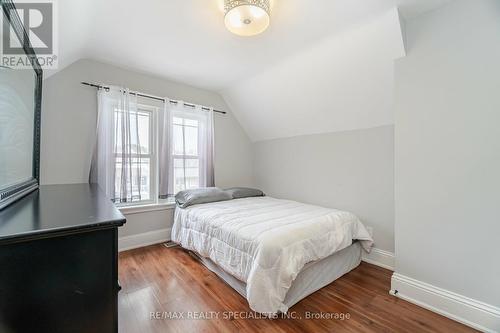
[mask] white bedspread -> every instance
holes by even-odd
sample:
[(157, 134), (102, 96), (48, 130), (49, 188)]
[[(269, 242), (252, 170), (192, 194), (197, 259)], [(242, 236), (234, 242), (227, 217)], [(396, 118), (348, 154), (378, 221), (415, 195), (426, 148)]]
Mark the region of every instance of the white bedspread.
[(369, 251), (373, 242), (368, 232), (356, 216), (348, 212), (268, 197), (254, 197), (192, 206), (182, 209), (176, 207), (174, 223), (172, 230), (172, 239), (183, 247), (194, 251), (203, 256), (208, 257), (226, 271), (247, 284), (247, 298), (251, 309), (258, 312), (271, 314), (288, 311), (287, 306), (283, 302), (287, 292), (296, 277), (306, 263), (324, 258), (352, 244), (353, 240), (360, 240), (364, 250)]

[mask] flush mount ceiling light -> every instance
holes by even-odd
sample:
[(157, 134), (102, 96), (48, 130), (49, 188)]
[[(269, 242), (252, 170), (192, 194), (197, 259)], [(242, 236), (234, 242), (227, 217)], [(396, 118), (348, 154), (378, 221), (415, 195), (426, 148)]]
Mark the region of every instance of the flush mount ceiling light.
[(225, 0), (225, 24), (228, 30), (235, 34), (242, 36), (251, 36), (259, 34), (266, 30), (269, 25), (270, 19), (269, 13), (270, 11), (270, 7), (269, 0)]

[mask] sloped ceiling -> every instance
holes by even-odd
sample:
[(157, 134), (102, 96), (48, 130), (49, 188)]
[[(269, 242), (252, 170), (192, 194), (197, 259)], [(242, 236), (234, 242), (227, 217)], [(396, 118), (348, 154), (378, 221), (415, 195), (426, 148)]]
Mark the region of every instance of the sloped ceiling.
[(405, 50), (398, 12), (395, 8), (363, 25), (325, 39), (293, 56), (266, 70), (229, 87), (221, 93), (253, 141), (309, 134), (374, 127), (393, 123), (392, 101), (393, 91), (393, 60), (405, 55)]
[(223, 0), (65, 0), (58, 1), (59, 33), (59, 70), (81, 58), (88, 58), (174, 80), (221, 93), (253, 141), (277, 137), (374, 126), (392, 122), (390, 107), (392, 92), (392, 60), (402, 55), (403, 47), (396, 6), (406, 18), (437, 8), (450, 0), (272, 0), (272, 19), (270, 29), (256, 37), (244, 38), (233, 35), (226, 30), (223, 23)]

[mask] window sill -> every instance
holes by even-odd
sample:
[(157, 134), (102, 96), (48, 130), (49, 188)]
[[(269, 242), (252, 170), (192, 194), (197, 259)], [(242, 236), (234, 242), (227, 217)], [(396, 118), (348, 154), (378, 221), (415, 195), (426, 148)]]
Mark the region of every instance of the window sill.
[(175, 202), (168, 200), (161, 200), (160, 202), (152, 204), (145, 204), (125, 206), (117, 207), (123, 215), (127, 215), (138, 214), (140, 213), (156, 211), (171, 210), (175, 208)]

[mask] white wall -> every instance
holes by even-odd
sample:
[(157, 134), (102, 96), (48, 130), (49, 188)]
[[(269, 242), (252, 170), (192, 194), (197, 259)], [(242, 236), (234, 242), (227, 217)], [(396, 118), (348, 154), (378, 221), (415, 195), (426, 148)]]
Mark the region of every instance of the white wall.
[(353, 212), (367, 225), (373, 227), (376, 247), (389, 252), (394, 252), (394, 128), (390, 125), (370, 129), (310, 135), (256, 142), (254, 164), (255, 184), (269, 195)]
[[(228, 111), (226, 115), (215, 114), (215, 171), (216, 185), (222, 187), (252, 185), (252, 144), (219, 94), (177, 83), (153, 76), (127, 70), (110, 65), (90, 60), (79, 60), (61, 71), (44, 80), (43, 95), (41, 142), (41, 184), (83, 183), (88, 181), (92, 145), (95, 139), (96, 113), (96, 88), (81, 85), (80, 81), (119, 85), (147, 93), (215, 107), (217, 109)], [(171, 222), (171, 209), (161, 214), (157, 212), (138, 214), (130, 217), (125, 227), (121, 229), (121, 234), (127, 235), (154, 230)]]
[[(395, 122), (396, 273), (499, 307), (500, 303), (500, 131), (500, 0), (459, 0), (433, 12), (406, 22), (407, 56), (396, 62)], [(496, 328), (500, 329), (500, 318)]]

